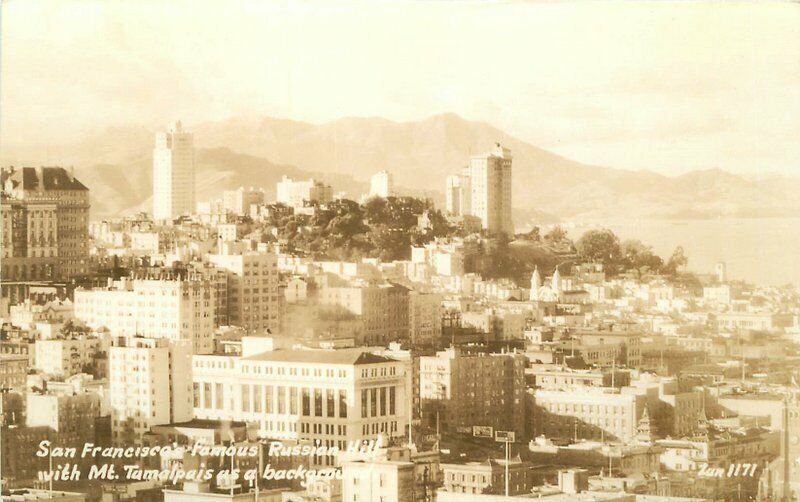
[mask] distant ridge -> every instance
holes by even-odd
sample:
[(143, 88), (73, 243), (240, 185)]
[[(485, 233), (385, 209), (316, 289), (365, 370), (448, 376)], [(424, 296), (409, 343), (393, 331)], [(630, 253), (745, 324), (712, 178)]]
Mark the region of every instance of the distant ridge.
[[(381, 118), (346, 118), (319, 124), (267, 117), (241, 118), (190, 125), (197, 146), (198, 198), (202, 200), (218, 196), (222, 189), (260, 185), (272, 193), (281, 174), (297, 177), (315, 176), (332, 182), (336, 191), (344, 190), (355, 199), (364, 190), (370, 174), (386, 168), (394, 173), (396, 185), (417, 193), (435, 194), (441, 201), (445, 177), (467, 164), (470, 156), (487, 151), (496, 140), (511, 149), (514, 157), (514, 202), (518, 227), (524, 225), (532, 214), (539, 218), (584, 219), (760, 217), (800, 215), (800, 201), (797, 197), (800, 179), (775, 176), (751, 181), (719, 169), (694, 171), (672, 178), (649, 171), (622, 170), (579, 163), (529, 144), (486, 123), (469, 121), (450, 113), (410, 122), (396, 122)], [(48, 147), (47, 164), (75, 165), (76, 173), (93, 192), (93, 218), (148, 208), (151, 186), (151, 154), (154, 131), (139, 127), (124, 128), (116, 127), (78, 144)]]

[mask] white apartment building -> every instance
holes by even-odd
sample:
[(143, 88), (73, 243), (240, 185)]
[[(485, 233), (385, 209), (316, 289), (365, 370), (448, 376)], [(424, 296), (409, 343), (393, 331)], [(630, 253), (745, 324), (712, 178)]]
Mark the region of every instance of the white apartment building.
[(37, 340), (34, 346), (35, 356), (35, 368), (46, 374), (55, 376), (66, 377), (82, 373), (85, 366), (90, 365), (94, 362), (94, 358), (100, 347), (100, 341), (97, 337), (78, 336), (64, 339), (43, 339)]
[(493, 233), (505, 233), (513, 236), (514, 230), (512, 215), (512, 157), (509, 149), (502, 147), (498, 142), (493, 151), (484, 155), (472, 157), (470, 161), (471, 209), (471, 214), (481, 219), (483, 228)]
[(170, 126), (167, 132), (160, 132), (156, 134), (156, 140), (153, 152), (153, 219), (158, 220), (172, 219), (181, 215), (191, 213), (195, 207), (195, 175), (193, 135), (183, 131), (182, 124), (178, 121)]
[(331, 186), (325, 184), (320, 181), (312, 179), (300, 181), (296, 181), (291, 178), (284, 175), (281, 181), (277, 183), (277, 202), (285, 204), (296, 209), (305, 207), (306, 203), (313, 202), (324, 204), (330, 203), (333, 199), (333, 190)]
[[(343, 449), (353, 441), (403, 436), (408, 422), (408, 403), (404, 362), (372, 354), (361, 349), (315, 350), (279, 350), (263, 352), (249, 348), (249, 341), (244, 339), (242, 356), (203, 355), (193, 357), (194, 413), (196, 418), (243, 421), (256, 423), (262, 436), (276, 439), (318, 441), (323, 445)], [(322, 462), (330, 464), (333, 458)]]
[(460, 174), (448, 176), (446, 180), (446, 210), (448, 214), (455, 216), (464, 216), (471, 215), (471, 201), (472, 193), (469, 167), (465, 168)]
[(9, 307), (9, 321), (15, 326), (25, 329), (31, 329), (35, 328), (36, 324), (42, 322), (65, 322), (73, 317), (73, 303), (68, 299), (62, 300), (56, 299), (48, 302), (43, 305), (33, 302), (29, 299), (25, 299), (23, 302)]
[(409, 461), (396, 461), (381, 459), (374, 459), (366, 461), (353, 461), (345, 462), (342, 467), (342, 501), (367, 502), (411, 502), (418, 499), (415, 495), (415, 465)]
[(152, 426), (192, 420), (192, 377), (191, 346), (186, 342), (163, 339), (126, 336), (116, 338), (109, 349), (109, 386), (111, 413), (112, 440), (115, 444), (128, 446), (141, 444), (142, 437)]
[(371, 176), (369, 197), (379, 197), (386, 198), (395, 195), (394, 190), (393, 176), (390, 172), (383, 170)]
[(547, 437), (630, 441), (635, 437), (639, 420), (644, 412), (646, 405), (646, 396), (632, 393), (620, 393), (615, 390), (602, 387), (576, 386), (572, 388), (556, 390), (548, 389), (539, 389), (534, 391), (534, 424), (537, 435), (543, 434)]
[(191, 342), (194, 353), (210, 353), (213, 349), (216, 286), (214, 282), (197, 273), (185, 273), (165, 271), (157, 274), (143, 274), (111, 283), (108, 288), (80, 289), (75, 290), (75, 317), (95, 329), (105, 327), (115, 335), (139, 335), (151, 338), (164, 338), (174, 341), (184, 340)]
[(263, 204), (266, 198), (264, 190), (260, 188), (248, 187), (250, 188), (241, 187), (236, 190), (229, 190), (223, 191), (222, 203), (225, 210), (239, 216), (245, 216), (250, 215), (252, 206)]
[(279, 276), (277, 266), (277, 255), (264, 250), (256, 251), (244, 249), (239, 246), (222, 243), (218, 254), (208, 255), (208, 262), (220, 269), (226, 271), (228, 288), (227, 317), (229, 324), (240, 327), (251, 333), (265, 332), (268, 330), (277, 331), (281, 324), (281, 311), (283, 303), (283, 295), (279, 288)]

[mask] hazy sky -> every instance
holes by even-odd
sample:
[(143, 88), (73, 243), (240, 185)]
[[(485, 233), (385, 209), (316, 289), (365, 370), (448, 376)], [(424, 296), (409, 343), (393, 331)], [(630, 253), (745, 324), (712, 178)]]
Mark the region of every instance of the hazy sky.
[(2, 2), (2, 63), (0, 70), (0, 137), (5, 145), (66, 142), (110, 125), (144, 125), (152, 128), (180, 117), (186, 123), (263, 114), (319, 123), (346, 116), (379, 116), (400, 121), (421, 119), (439, 112), (454, 112), (468, 119), (486, 121), (536, 145), (585, 162), (628, 168), (648, 168), (667, 173), (717, 166), (744, 174), (771, 171), (800, 175), (800, 3), (766, 2), (422, 2), (349, 2), (145, 1), (63, 1), (7, 0)]

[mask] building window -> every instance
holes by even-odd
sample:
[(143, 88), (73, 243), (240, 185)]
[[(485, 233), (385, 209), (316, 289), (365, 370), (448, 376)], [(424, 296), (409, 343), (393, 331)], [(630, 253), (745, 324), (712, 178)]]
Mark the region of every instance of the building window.
[(216, 400), (215, 398), (215, 408), (220, 409), (224, 409), (223, 398), (224, 396), (223, 391), (223, 386), (220, 382), (215, 385)]
[(361, 392), (361, 417), (365, 419), (368, 415), (367, 416), (368, 397), (367, 399), (368, 392), (365, 388)]
[(242, 411), (245, 412), (251, 412), (250, 401), (250, 384), (242, 384), (241, 389)]
[(322, 409), (323, 404), (322, 401), (322, 389), (314, 389), (314, 415), (319, 417), (323, 416)]
[(326, 389), (326, 417), (335, 417), (335, 391), (332, 389)]
[(290, 387), (289, 407), (290, 407), (289, 413), (292, 415), (297, 415), (298, 411), (297, 398), (297, 387)]
[(277, 386), (277, 392), (278, 408), (277, 413), (282, 414), (286, 414), (286, 388), (283, 386)]
[(345, 390), (339, 390), (339, 418), (347, 418), (347, 399)]
[(265, 409), (266, 413), (273, 413), (273, 386), (267, 384), (266, 389), (266, 398)]
[(263, 398), (262, 392), (263, 387), (260, 385), (254, 385), (254, 410), (257, 414), (262, 412)]
[(310, 393), (309, 389), (305, 388), (302, 391), (302, 416), (310, 416)]
[(194, 383), (193, 384), (193, 406), (196, 408), (200, 407), (200, 384), (196, 382)]

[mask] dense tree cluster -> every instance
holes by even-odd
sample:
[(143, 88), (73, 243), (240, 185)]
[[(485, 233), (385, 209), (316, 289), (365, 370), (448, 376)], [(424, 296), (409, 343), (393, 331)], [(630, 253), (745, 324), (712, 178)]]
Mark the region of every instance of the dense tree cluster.
[[(355, 260), (367, 257), (375, 257), (385, 261), (410, 258), (410, 245), (422, 245), (436, 238), (452, 235), (455, 231), (440, 211), (433, 209), (429, 201), (411, 197), (396, 197), (380, 198), (376, 197), (368, 200), (362, 205), (350, 200), (338, 200), (323, 207), (316, 207), (313, 216), (292, 213), (291, 209), (280, 204), (273, 205), (269, 211), (268, 226), (277, 229), (277, 237), (293, 252), (321, 259)], [(267, 241), (270, 233), (265, 231), (261, 233)]]
[(635, 273), (640, 277), (648, 273), (675, 275), (688, 264), (688, 260), (682, 247), (678, 247), (667, 261), (655, 254), (651, 247), (638, 240), (627, 240), (620, 242), (619, 238), (609, 229), (601, 229), (586, 231), (575, 244), (576, 251), (581, 262), (602, 263), (606, 272), (612, 275), (630, 271)]
[[(274, 204), (268, 208), (269, 218), (254, 232), (265, 241), (279, 240), (291, 252), (319, 259), (356, 260), (363, 258), (378, 258), (384, 261), (409, 259), (411, 246), (421, 246), (439, 237), (462, 235), (462, 231), (450, 224), (441, 211), (434, 209), (430, 201), (412, 197), (374, 197), (361, 204), (351, 200), (338, 200), (324, 206), (316, 207), (312, 215), (294, 213), (290, 207), (280, 204)], [(678, 247), (666, 261), (656, 254), (651, 247), (637, 240), (622, 240), (609, 229), (588, 230), (574, 244), (562, 227), (556, 226), (542, 236), (537, 226), (529, 232), (516, 235), (517, 241), (540, 250), (554, 260), (563, 263), (571, 261), (579, 262), (602, 263), (606, 272), (611, 276), (625, 272), (633, 272), (639, 277), (649, 274), (669, 275), (678, 280), (688, 261), (682, 248)], [(542, 257), (532, 259), (521, 252), (519, 247), (512, 249), (508, 238), (501, 236), (483, 241), (479, 269), (486, 278), (511, 278), (518, 281), (528, 276), (536, 263), (542, 268)]]

